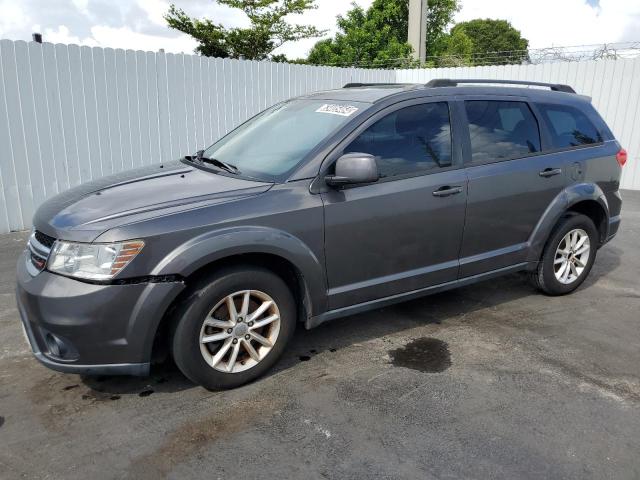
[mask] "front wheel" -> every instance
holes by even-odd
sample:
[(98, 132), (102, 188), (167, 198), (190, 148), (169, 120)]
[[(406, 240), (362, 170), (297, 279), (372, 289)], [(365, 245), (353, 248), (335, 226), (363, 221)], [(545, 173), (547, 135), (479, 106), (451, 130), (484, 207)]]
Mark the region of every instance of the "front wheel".
[(545, 247), (543, 254), (536, 271), (532, 272), (532, 280), (535, 286), (548, 295), (564, 295), (572, 292), (587, 278), (595, 260), (598, 242), (598, 232), (592, 220), (585, 215), (577, 214), (563, 218), (558, 226), (553, 232)]
[(177, 312), (179, 320), (174, 332), (172, 342), (173, 357), (178, 367), (188, 378), (210, 390), (233, 388), (254, 380), (269, 369), (283, 352), (295, 329), (296, 319), (294, 298), (282, 279), (268, 270), (247, 267), (228, 269), (211, 278), (203, 280), (196, 285), (188, 299)]

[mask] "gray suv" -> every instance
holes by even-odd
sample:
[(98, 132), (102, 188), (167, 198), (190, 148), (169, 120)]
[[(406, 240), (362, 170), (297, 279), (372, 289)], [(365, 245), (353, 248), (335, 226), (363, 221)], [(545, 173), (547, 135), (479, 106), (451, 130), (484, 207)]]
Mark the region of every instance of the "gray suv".
[(231, 388), (257, 378), (273, 365), (285, 349), (299, 321), (308, 329), (333, 319), (517, 271), (527, 271), (536, 287), (550, 296), (574, 291), (587, 277), (600, 247), (617, 233), (620, 221), (619, 181), (626, 154), (589, 101), (566, 85), (474, 80), (435, 80), (426, 85), (349, 84), (341, 89), (316, 93), (277, 104), (244, 123), (207, 149), (172, 163), (130, 171), (83, 184), (43, 203), (33, 218), (34, 230), (17, 266), (17, 300), (24, 327), (36, 358), (51, 369), (84, 374), (148, 374), (152, 361), (168, 351), (187, 378), (209, 389)]

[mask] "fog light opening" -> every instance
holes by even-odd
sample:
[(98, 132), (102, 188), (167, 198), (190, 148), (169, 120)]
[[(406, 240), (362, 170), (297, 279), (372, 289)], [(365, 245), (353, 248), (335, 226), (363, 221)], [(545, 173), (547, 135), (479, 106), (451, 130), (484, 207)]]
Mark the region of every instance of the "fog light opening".
[(46, 344), (50, 354), (55, 357), (64, 358), (67, 353), (67, 349), (64, 343), (58, 338), (51, 333), (47, 333), (45, 337)]

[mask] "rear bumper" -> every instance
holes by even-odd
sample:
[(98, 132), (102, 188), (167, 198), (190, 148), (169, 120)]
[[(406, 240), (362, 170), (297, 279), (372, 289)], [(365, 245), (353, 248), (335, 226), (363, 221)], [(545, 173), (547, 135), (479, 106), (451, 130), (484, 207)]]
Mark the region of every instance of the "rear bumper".
[(27, 271), (24, 253), (18, 260), (17, 273), (16, 301), (25, 332), (35, 357), (48, 368), (63, 372), (92, 375), (112, 374), (147, 375), (149, 371), (153, 341), (159, 324), (171, 302), (184, 287), (181, 282), (169, 283), (143, 283), (127, 285), (98, 285), (83, 282), (44, 271), (32, 277)]
[(613, 238), (614, 238), (618, 231), (620, 226), (621, 220), (621, 216), (617, 215), (609, 219), (609, 223), (607, 236), (603, 243), (604, 244), (608, 242)]

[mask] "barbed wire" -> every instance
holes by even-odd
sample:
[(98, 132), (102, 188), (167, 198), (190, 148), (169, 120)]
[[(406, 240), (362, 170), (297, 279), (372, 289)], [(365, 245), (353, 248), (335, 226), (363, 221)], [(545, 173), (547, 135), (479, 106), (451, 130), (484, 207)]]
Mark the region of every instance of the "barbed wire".
[(593, 60), (634, 58), (640, 57), (640, 41), (624, 42), (567, 46), (554, 46), (536, 49), (516, 50), (509, 50), (462, 55), (449, 55), (427, 56), (424, 63), (405, 57), (401, 57), (373, 60), (350, 61), (318, 64), (319, 65), (340, 67), (375, 68), (417, 68), (440, 67), (483, 66), (498, 65), (532, 65), (554, 62), (571, 62)]

